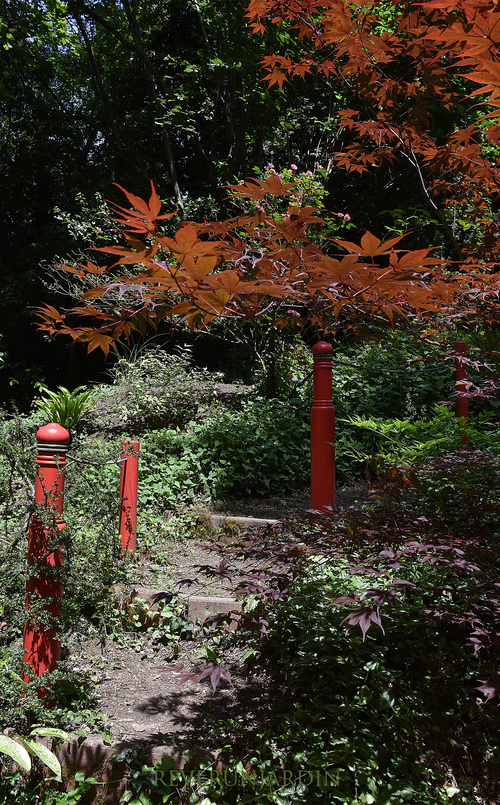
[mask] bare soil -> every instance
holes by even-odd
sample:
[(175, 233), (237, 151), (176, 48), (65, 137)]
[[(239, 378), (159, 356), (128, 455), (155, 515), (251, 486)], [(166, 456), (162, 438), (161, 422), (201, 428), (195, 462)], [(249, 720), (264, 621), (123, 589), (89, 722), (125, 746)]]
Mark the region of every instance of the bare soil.
[[(208, 751), (221, 742), (220, 723), (229, 725), (243, 719), (248, 729), (264, 716), (273, 693), (265, 673), (249, 676), (243, 668), (243, 649), (233, 648), (223, 656), (231, 662), (232, 686), (223, 679), (214, 695), (208, 679), (198, 685), (188, 680), (180, 686), (182, 673), (200, 669), (199, 652), (206, 639), (201, 633), (193, 639), (181, 641), (178, 654), (170, 647), (154, 641), (145, 633), (130, 633), (121, 646), (114, 640), (87, 639), (74, 635), (68, 647), (71, 664), (76, 669), (90, 671), (96, 687), (97, 706), (107, 718), (107, 730), (114, 740), (129, 746), (138, 742), (149, 745), (169, 745), (181, 748), (191, 745), (204, 746)], [(217, 545), (196, 537), (181, 539), (162, 546), (162, 559), (146, 557), (135, 563), (132, 578), (126, 589), (120, 591), (122, 596), (133, 595), (135, 590), (151, 600), (154, 593), (168, 594), (175, 591), (178, 580), (192, 579), (189, 595), (230, 596), (234, 584), (233, 579), (207, 577), (198, 570), (200, 565), (218, 566), (221, 560)], [(309, 504), (308, 496), (303, 494), (248, 502), (228, 501), (215, 507), (213, 512), (236, 516), (280, 519), (305, 510)], [(361, 484), (337, 492), (337, 505), (345, 509), (366, 496), (366, 488)], [(246, 538), (244, 534), (231, 536), (233, 547)], [(244, 562), (239, 561), (237, 569), (244, 570)], [(213, 733), (217, 721), (217, 734)]]

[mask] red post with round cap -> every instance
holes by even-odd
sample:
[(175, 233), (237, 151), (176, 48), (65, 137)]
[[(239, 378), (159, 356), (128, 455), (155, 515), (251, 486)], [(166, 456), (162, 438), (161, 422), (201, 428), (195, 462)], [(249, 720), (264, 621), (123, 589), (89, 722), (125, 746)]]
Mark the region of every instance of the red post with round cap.
[[(467, 346), (466, 342), (457, 340), (455, 344), (455, 373), (456, 381), (455, 385), (457, 394), (456, 403), (456, 412), (458, 419), (463, 418), (466, 422), (466, 427), (469, 419), (468, 402), (468, 398), (464, 396), (467, 392), (467, 372), (465, 363), (463, 359), (467, 354)], [(463, 446), (468, 445), (467, 427), (461, 430), (460, 438), (460, 442)]]
[(320, 342), (312, 347), (313, 357), (313, 402), (311, 410), (311, 508), (320, 511), (327, 511), (335, 506), (335, 411), (332, 398), (332, 361), (333, 349), (331, 345), (325, 342)]
[[(36, 679), (55, 669), (60, 658), (60, 643), (57, 637), (57, 628), (61, 613), (62, 584), (59, 570), (63, 563), (63, 554), (57, 538), (59, 531), (65, 527), (63, 516), (64, 470), (70, 435), (66, 429), (54, 422), (39, 429), (37, 433), (38, 451), (36, 460), (37, 468), (35, 483), (35, 505), (52, 513), (53, 521), (49, 526), (42, 512), (35, 512), (30, 523), (28, 550), (28, 572), (26, 606), (28, 613), (33, 610), (32, 617), (28, 614), (28, 620), (24, 632), (24, 651), (23, 662), (32, 666)], [(40, 616), (36, 615), (37, 606), (41, 606)], [(24, 677), (27, 682), (30, 675), (25, 673)]]
[(129, 442), (123, 441), (123, 451), (121, 455), (120, 500), (119, 532), (121, 539), (122, 557), (134, 552), (136, 545), (137, 513), (138, 471), (140, 443), (137, 439)]

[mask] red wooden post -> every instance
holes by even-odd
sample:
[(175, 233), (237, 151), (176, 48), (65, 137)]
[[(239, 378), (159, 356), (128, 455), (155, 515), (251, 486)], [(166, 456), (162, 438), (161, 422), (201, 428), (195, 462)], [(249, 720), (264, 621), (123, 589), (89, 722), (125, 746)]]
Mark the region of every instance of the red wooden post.
[[(55, 669), (60, 658), (60, 642), (57, 638), (57, 627), (61, 612), (62, 583), (59, 579), (57, 569), (63, 565), (62, 549), (53, 545), (58, 532), (44, 526), (36, 511), (32, 518), (29, 532), (28, 555), (28, 573), (30, 569), (37, 574), (28, 577), (26, 589), (26, 608), (29, 613), (35, 600), (49, 600), (41, 605), (47, 625), (43, 625), (35, 619), (28, 621), (24, 630), (24, 651), (23, 662), (32, 666), (36, 679)], [(37, 433), (38, 451), (36, 460), (37, 466), (35, 485), (35, 505), (54, 513), (55, 529), (62, 530), (65, 526), (63, 515), (64, 471), (70, 434), (66, 429), (54, 422), (39, 429)], [(29, 682), (29, 674), (23, 673), (23, 678)], [(40, 687), (39, 696), (45, 695)]]
[(121, 456), (120, 501), (119, 531), (121, 538), (122, 556), (134, 552), (136, 545), (137, 511), (138, 473), (138, 455), (140, 447), (139, 441), (135, 440), (129, 443), (123, 441), (123, 452)]
[[(460, 395), (467, 393), (467, 372), (465, 364), (462, 358), (467, 355), (467, 346), (465, 341), (456, 341), (455, 348), (456, 357), (455, 358), (455, 365), (456, 381), (455, 385), (457, 394), (456, 403), (456, 413), (458, 418), (463, 418), (468, 423), (469, 416), (468, 405), (468, 398)], [(461, 430), (460, 442), (463, 446), (468, 444), (467, 427)]]
[(311, 508), (320, 511), (326, 511), (335, 506), (335, 411), (332, 399), (332, 361), (333, 349), (331, 345), (325, 342), (319, 342), (312, 349), (314, 362), (313, 373), (313, 402), (311, 410)]

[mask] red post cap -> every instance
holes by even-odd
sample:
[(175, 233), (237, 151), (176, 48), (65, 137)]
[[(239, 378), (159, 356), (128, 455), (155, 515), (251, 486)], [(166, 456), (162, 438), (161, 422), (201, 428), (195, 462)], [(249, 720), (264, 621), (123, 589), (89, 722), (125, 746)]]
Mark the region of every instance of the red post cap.
[(67, 429), (56, 423), (49, 423), (38, 430), (36, 435), (37, 437), (37, 441), (42, 444), (68, 444), (70, 440), (70, 435)]
[(314, 356), (319, 355), (333, 355), (333, 347), (326, 342), (322, 341), (316, 344), (312, 347), (312, 351)]

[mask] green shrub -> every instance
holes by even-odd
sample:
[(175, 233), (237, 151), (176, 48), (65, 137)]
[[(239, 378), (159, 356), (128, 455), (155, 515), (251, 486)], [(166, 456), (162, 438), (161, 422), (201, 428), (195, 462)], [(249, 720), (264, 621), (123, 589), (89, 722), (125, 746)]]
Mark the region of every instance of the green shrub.
[(419, 417), (423, 418), (432, 412), (434, 405), (442, 400), (448, 400), (453, 389), (454, 371), (452, 364), (443, 362), (441, 347), (413, 339), (404, 333), (392, 332), (380, 343), (370, 342), (337, 350), (333, 358), (333, 396), (338, 418), (345, 418), (351, 416), (389, 418)]
[(416, 472), (417, 486), (417, 505), (422, 514), (433, 518), (438, 517), (458, 533), (472, 532), (478, 537), (485, 531), (500, 537), (500, 449), (497, 454), (478, 450), (458, 450), (434, 458), (419, 467)]
[(54, 422), (69, 430), (78, 426), (85, 414), (93, 406), (94, 389), (85, 390), (83, 386), (79, 386), (71, 392), (63, 386), (58, 386), (57, 392), (52, 391), (42, 384), (37, 385), (42, 394), (41, 398), (34, 402), (40, 413), (44, 415), (48, 424)]
[[(313, 772), (328, 769), (334, 782), (327, 796), (312, 786), (304, 792), (303, 802), (378, 803), (398, 805), (402, 802), (446, 803), (453, 794), (453, 801), (469, 805), (475, 801), (461, 766), (467, 756), (487, 758), (494, 748), (498, 721), (497, 708), (479, 708), (473, 686), (481, 661), (471, 653), (465, 656), (459, 628), (422, 622), (421, 611), (423, 602), (437, 609), (449, 599), (451, 578), (441, 569), (427, 567), (424, 572), (407, 566), (399, 571), (419, 584), (419, 592), (409, 594), (390, 611), (392, 620), (384, 621), (386, 633), (375, 627), (364, 642), (360, 633), (346, 635), (341, 623), (347, 612), (332, 605), (333, 598), (386, 584), (389, 579), (353, 575), (341, 562), (312, 564), (307, 578), (291, 598), (278, 605), (270, 616), (269, 639), (263, 658), (267, 667), (275, 669), (277, 689), (283, 683), (288, 693), (277, 714), (273, 739), (274, 752), (284, 767), (294, 769), (296, 779), (300, 769)], [(452, 770), (460, 780), (458, 789), (450, 783), (442, 769), (441, 755), (452, 759)], [(272, 749), (267, 735), (267, 754)]]
[(243, 402), (239, 411), (221, 410), (194, 424), (190, 434), (190, 448), (197, 456), (205, 476), (209, 481), (210, 492), (216, 497), (232, 496), (237, 497), (285, 493), (304, 486), (307, 482), (310, 464), (309, 446), (310, 442), (309, 410), (299, 398), (286, 401), (257, 399)]
[(192, 367), (189, 354), (169, 354), (161, 348), (150, 348), (139, 353), (137, 357), (120, 358), (112, 371), (113, 384), (98, 387), (92, 418), (87, 417), (86, 424), (88, 431), (121, 432), (127, 431), (138, 435), (155, 428), (172, 427), (183, 427), (198, 414), (200, 407), (213, 403), (217, 398), (217, 384), (220, 380), (219, 376), (204, 370)]
[[(339, 475), (347, 477), (369, 470), (373, 474), (385, 466), (404, 464), (419, 464), (431, 456), (443, 455), (455, 450), (459, 446), (463, 423), (459, 422), (453, 411), (441, 406), (434, 406), (434, 417), (427, 419), (403, 419), (372, 417), (363, 418), (358, 416), (338, 421), (336, 455)], [(491, 415), (480, 414), (470, 420), (467, 432), (470, 446), (500, 454), (500, 434), (491, 421)]]
[(209, 494), (216, 474), (202, 467), (199, 451), (194, 447), (192, 435), (176, 429), (162, 429), (145, 436), (141, 443), (141, 455), (139, 463), (139, 484), (138, 499), (141, 506), (151, 508), (157, 511), (178, 510), (193, 502), (198, 495)]
[(163, 509), (174, 509), (193, 501), (196, 496), (207, 495), (216, 498), (274, 494), (281, 494), (307, 485), (309, 470), (309, 411), (299, 399), (287, 401), (256, 399), (242, 401), (239, 411), (219, 407), (204, 418), (191, 422), (187, 432), (165, 428), (145, 437), (141, 451), (139, 499), (142, 505)]

